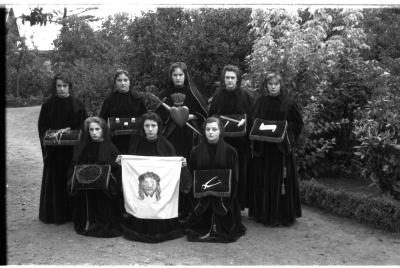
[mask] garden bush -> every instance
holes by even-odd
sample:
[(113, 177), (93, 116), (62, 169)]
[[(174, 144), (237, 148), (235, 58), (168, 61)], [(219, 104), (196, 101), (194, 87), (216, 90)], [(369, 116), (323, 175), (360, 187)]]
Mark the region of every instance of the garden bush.
[(373, 183), (378, 184), (383, 193), (390, 193), (400, 201), (400, 116), (398, 112), (400, 109), (400, 97), (399, 93), (400, 79), (392, 79), (383, 75), (381, 78), (380, 86), (376, 88), (374, 96), (365, 107), (359, 109), (357, 115), (354, 132), (359, 144), (354, 147), (354, 154), (358, 156), (361, 169), (361, 177), (368, 179)]
[(354, 219), (362, 223), (381, 229), (393, 232), (400, 233), (400, 202), (391, 199), (386, 196), (378, 197), (371, 197), (365, 194), (340, 190), (335, 190), (313, 179), (311, 180), (304, 180), (300, 182), (300, 194), (302, 202), (307, 205), (323, 209), (336, 215)]

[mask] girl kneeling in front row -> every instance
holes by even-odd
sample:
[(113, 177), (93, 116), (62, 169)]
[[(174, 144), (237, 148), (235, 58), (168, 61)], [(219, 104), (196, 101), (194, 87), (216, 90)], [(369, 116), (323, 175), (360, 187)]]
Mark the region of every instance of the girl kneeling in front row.
[[(189, 162), (189, 168), (193, 174), (195, 170), (206, 170), (211, 174), (214, 169), (231, 169), (231, 191), (229, 196), (224, 197), (220, 197), (208, 195), (200, 198), (195, 198), (194, 215), (187, 229), (188, 241), (211, 242), (235, 242), (240, 236), (245, 235), (246, 227), (242, 224), (239, 203), (237, 198), (238, 172), (238, 156), (236, 150), (230, 145), (225, 142), (223, 138), (223, 127), (220, 119), (215, 117), (210, 117), (205, 122), (204, 129), (205, 139), (197, 146), (192, 151)], [(212, 181), (213, 182), (203, 183), (209, 186), (219, 182)]]
[(98, 117), (89, 117), (84, 122), (84, 129), (83, 136), (79, 145), (75, 148), (73, 160), (73, 165), (81, 165), (85, 164), (96, 165), (111, 165), (111, 173), (108, 188), (103, 190), (97, 189), (88, 189), (72, 190), (73, 200), (73, 219), (75, 231), (79, 234), (84, 235), (98, 237), (114, 237), (122, 235), (122, 230), (120, 226), (120, 211), (118, 205), (117, 193), (118, 195), (116, 178), (119, 171), (119, 167), (115, 162), (119, 152), (110, 139), (108, 127), (103, 119)]

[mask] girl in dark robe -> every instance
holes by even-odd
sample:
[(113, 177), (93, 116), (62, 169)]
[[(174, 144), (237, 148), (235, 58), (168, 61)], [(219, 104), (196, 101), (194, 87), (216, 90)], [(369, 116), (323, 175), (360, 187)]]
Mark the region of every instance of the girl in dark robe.
[(72, 96), (72, 83), (65, 75), (59, 74), (54, 77), (54, 81), (52, 87), (52, 97), (42, 105), (38, 121), (38, 129), (44, 165), (41, 190), (39, 212), (39, 219), (45, 223), (53, 223), (60, 224), (71, 220), (71, 204), (67, 189), (67, 177), (68, 169), (72, 159), (73, 151), (73, 146), (43, 146), (43, 140), (45, 133), (48, 129), (57, 130), (68, 128), (74, 130), (80, 129), (87, 115), (85, 107), (79, 100)]
[[(132, 117), (136, 118), (147, 112), (147, 109), (143, 98), (138, 95), (138, 93), (130, 89), (130, 84), (129, 75), (127, 71), (118, 69), (114, 77), (114, 85), (115, 89), (104, 101), (100, 112), (100, 116), (107, 122), (109, 117), (117, 117), (121, 118)], [(128, 150), (129, 145), (130, 135), (112, 135), (112, 141), (119, 150), (121, 154), (126, 154)]]
[[(124, 231), (124, 235), (127, 239), (145, 242), (154, 243), (177, 238), (183, 236), (184, 234), (178, 222), (178, 218), (164, 219), (144, 219), (135, 217), (127, 213), (122, 222), (122, 226)], [(140, 129), (138, 134), (132, 135), (131, 142), (129, 148), (129, 154), (133, 155), (150, 156), (176, 156), (175, 150), (172, 144), (165, 138), (159, 134), (162, 128), (162, 122), (160, 117), (154, 113), (150, 112), (143, 115)]]
[(293, 224), (296, 218), (301, 217), (301, 209), (297, 171), (295, 163), (293, 146), (301, 132), (303, 125), (302, 117), (298, 106), (281, 88), (282, 83), (280, 74), (273, 73), (267, 76), (263, 84), (263, 88), (267, 88), (268, 94), (259, 98), (256, 102), (252, 117), (253, 121), (257, 118), (278, 121), (287, 120), (288, 124), (287, 131), (287, 138), (281, 143), (275, 143), (256, 141), (254, 142), (253, 177), (254, 182), (253, 189), (254, 197), (253, 202), (249, 209), (249, 216), (254, 217), (255, 220), (269, 226), (287, 226)]
[(209, 114), (212, 115), (216, 114), (221, 115), (246, 114), (247, 118), (247, 131), (246, 135), (239, 137), (225, 137), (224, 140), (235, 148), (239, 156), (239, 175), (238, 198), (242, 210), (246, 207), (248, 207), (249, 199), (249, 184), (248, 169), (247, 169), (250, 156), (250, 144), (248, 139), (248, 135), (250, 124), (248, 124), (253, 106), (253, 100), (249, 93), (241, 89), (241, 76), (238, 67), (231, 65), (226, 65), (223, 69), (221, 77), (221, 87), (216, 92), (211, 102), (210, 107)]
[(115, 145), (111, 142), (108, 127), (104, 120), (98, 117), (88, 117), (84, 123), (84, 133), (80, 144), (75, 148), (72, 166), (85, 164), (108, 165), (112, 166), (108, 190), (98, 190), (94, 189), (86, 190), (80, 190), (72, 192), (73, 198), (73, 216), (74, 228), (77, 233), (82, 235), (98, 237), (116, 237), (122, 235), (122, 230), (120, 226), (120, 213), (118, 199), (117, 183), (116, 179), (119, 175), (119, 167), (115, 162), (119, 152)]
[[(188, 122), (197, 129), (199, 129), (207, 114), (206, 102), (200, 92), (199, 92), (189, 76), (186, 64), (182, 62), (176, 62), (170, 66), (168, 74), (168, 83), (167, 88), (161, 95), (161, 100), (171, 107), (175, 106), (176, 107), (185, 106), (189, 108), (189, 117)], [(196, 134), (191, 128), (186, 125), (182, 126), (177, 125), (172, 119), (169, 112), (165, 108), (160, 106), (156, 111), (165, 123), (164, 136), (171, 142), (175, 149), (178, 156), (182, 156), (188, 158), (195, 143)], [(179, 210), (180, 218), (184, 219), (188, 217), (193, 205), (193, 198), (191, 193), (187, 194), (181, 194), (179, 198)]]
[(237, 197), (238, 179), (238, 172), (239, 166), (237, 152), (232, 146), (224, 142), (223, 135), (223, 127), (221, 124), (221, 120), (215, 117), (210, 117), (205, 121), (204, 131), (206, 138), (197, 146), (192, 151), (189, 162), (189, 168), (193, 174), (195, 170), (232, 169), (231, 182), (231, 193), (229, 197), (221, 197), (207, 196), (199, 198), (195, 198), (194, 212), (186, 232), (189, 241), (202, 242), (234, 242), (241, 236), (245, 234), (246, 229), (242, 223), (239, 204)]

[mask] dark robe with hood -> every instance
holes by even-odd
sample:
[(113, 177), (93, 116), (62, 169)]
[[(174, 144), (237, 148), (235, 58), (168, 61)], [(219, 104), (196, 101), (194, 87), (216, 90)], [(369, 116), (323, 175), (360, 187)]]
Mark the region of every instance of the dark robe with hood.
[(204, 141), (193, 149), (190, 158), (189, 167), (193, 175), (194, 170), (227, 169), (232, 169), (231, 193), (231, 197), (220, 197), (208, 196), (200, 198), (195, 198), (194, 212), (191, 221), (186, 230), (188, 240), (196, 242), (235, 242), (240, 236), (245, 235), (246, 227), (242, 224), (239, 203), (237, 198), (238, 182), (238, 156), (236, 150), (230, 145), (225, 143), (221, 137), (217, 144), (210, 144), (206, 141)]
[[(117, 91), (112, 92), (104, 101), (100, 112), (100, 116), (107, 122), (109, 117), (117, 117), (121, 118), (126, 117), (141, 117), (147, 110), (144, 100), (137, 92), (131, 90), (124, 93)], [(130, 135), (116, 135), (112, 137), (112, 141), (119, 150), (121, 154), (126, 154), (128, 151)]]
[(250, 94), (238, 87), (234, 91), (229, 91), (224, 88), (220, 88), (216, 93), (211, 102), (209, 113), (211, 115), (222, 115), (243, 114), (247, 114), (247, 127), (246, 125), (247, 132), (245, 136), (239, 137), (224, 137), (225, 141), (234, 147), (238, 153), (239, 157), (239, 164), (238, 199), (242, 210), (248, 206), (250, 196), (249, 195), (249, 177), (247, 176), (248, 172), (248, 164), (250, 157), (250, 145), (248, 137), (248, 133), (250, 132), (250, 120), (253, 101)]
[[(190, 124), (200, 131), (202, 123), (207, 115), (207, 111), (204, 99), (191, 80), (186, 71), (185, 76), (188, 82), (182, 87), (174, 87), (171, 81), (167, 90), (162, 93), (160, 99), (162, 100), (171, 107), (176, 106), (173, 102), (171, 95), (175, 93), (181, 93), (186, 95), (183, 105), (189, 107), (189, 113), (196, 115), (198, 119), (189, 121)], [(192, 149), (198, 139), (198, 135), (191, 128), (186, 125), (182, 127), (179, 126), (171, 119), (170, 114), (164, 107), (160, 106), (156, 111), (165, 123), (165, 127), (163, 133), (166, 138), (171, 142), (175, 149), (178, 156), (182, 156), (188, 159)], [(191, 192), (187, 194), (181, 194), (179, 198), (179, 214), (182, 219), (188, 216), (193, 206), (193, 197)]]
[(296, 103), (285, 94), (282, 93), (277, 96), (262, 96), (256, 102), (252, 117), (253, 120), (257, 118), (268, 120), (288, 120), (287, 138), (281, 143), (274, 143), (254, 141), (253, 177), (254, 184), (253, 187), (253, 201), (249, 209), (249, 216), (254, 217), (255, 220), (269, 226), (289, 225), (293, 223), (297, 217), (301, 217), (301, 208), (299, 192), (299, 187), (294, 156), (294, 150), (293, 146), (301, 132), (303, 125), (302, 117), (299, 108)]
[(71, 220), (71, 203), (67, 188), (67, 175), (73, 154), (73, 146), (43, 146), (43, 138), (47, 129), (56, 130), (69, 127), (74, 130), (81, 129), (83, 122), (87, 117), (87, 113), (82, 103), (74, 97), (70, 96), (66, 98), (60, 98), (55, 96), (52, 97), (42, 105), (38, 121), (38, 129), (44, 164), (40, 199), (39, 214), (39, 218), (42, 222), (49, 223), (63, 223)]
[[(151, 243), (155, 243), (173, 239), (183, 236), (184, 234), (178, 222), (178, 218), (164, 219), (141, 219), (129, 214), (126, 214), (123, 219), (122, 226), (124, 233), (124, 237), (131, 240)], [(176, 156), (175, 150), (171, 143), (166, 139), (160, 135), (156, 140), (149, 140), (142, 136), (133, 134), (129, 148), (129, 155), (154, 156)]]
[(116, 237), (122, 235), (122, 230), (120, 226), (120, 218), (121, 218), (118, 201), (117, 180), (120, 174), (120, 167), (115, 162), (119, 152), (115, 145), (109, 141), (94, 142), (90, 137), (88, 143), (78, 146), (75, 150), (74, 157), (71, 168), (71, 175), (74, 165), (88, 164), (111, 165), (112, 167), (109, 186), (109, 190), (81, 190), (72, 193), (73, 207), (73, 216), (74, 228), (77, 233), (83, 235), (97, 237)]

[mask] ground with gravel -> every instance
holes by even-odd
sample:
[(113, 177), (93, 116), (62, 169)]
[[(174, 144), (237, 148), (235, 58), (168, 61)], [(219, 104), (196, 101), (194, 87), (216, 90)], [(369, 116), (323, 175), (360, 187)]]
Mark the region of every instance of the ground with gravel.
[(72, 265), (130, 265), (134, 264), (141, 265), (400, 265), (400, 235), (377, 230), (348, 219), (339, 218), (313, 208), (303, 206), (303, 215), (293, 226), (286, 228), (267, 228), (244, 216), (243, 221), (247, 229), (247, 234), (234, 243), (226, 244), (200, 243), (192, 243), (183, 238), (156, 244), (127, 241), (122, 237), (105, 239), (88, 237), (75, 234), (72, 223), (60, 225), (44, 224), (39, 221), (38, 214), (42, 170), (43, 166), (37, 130), (37, 123), (40, 107), (31, 107), (6, 109), (6, 125), (7, 209), (7, 238), (8, 264), (13, 265), (25, 264)]

